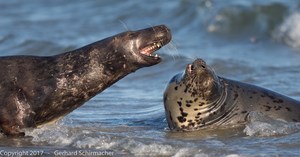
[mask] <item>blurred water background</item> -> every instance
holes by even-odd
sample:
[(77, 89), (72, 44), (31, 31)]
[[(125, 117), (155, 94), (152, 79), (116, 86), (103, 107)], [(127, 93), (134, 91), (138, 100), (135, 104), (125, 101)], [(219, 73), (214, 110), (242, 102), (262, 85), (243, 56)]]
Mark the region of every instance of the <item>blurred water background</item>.
[(300, 154), (300, 140), (299, 123), (288, 123), (271, 120), (256, 115), (246, 127), (232, 130), (216, 130), (188, 133), (173, 133), (168, 130), (162, 100), (163, 92), (170, 78), (177, 73), (183, 71), (186, 65), (198, 57), (205, 59), (215, 70), (221, 76), (262, 86), (300, 100), (300, 2), (293, 0), (233, 0), (229, 1), (217, 0), (138, 0), (134, 1), (124, 0), (50, 0), (10, 0), (0, 2), (0, 55), (39, 55), (44, 56), (57, 54), (80, 47), (115, 34), (128, 30), (135, 30), (165, 23), (172, 31), (173, 41), (158, 52), (163, 59), (163, 63), (147, 68), (141, 69), (118, 82), (67, 116), (57, 124), (27, 131), (26, 134), (31, 137), (12, 139), (1, 136), (0, 145), (0, 152), (43, 151), (43, 156), (51, 156), (58, 155), (57, 151), (67, 151), (72, 152), (80, 150), (97, 151), (112, 150), (116, 156), (205, 156), (295, 156)]

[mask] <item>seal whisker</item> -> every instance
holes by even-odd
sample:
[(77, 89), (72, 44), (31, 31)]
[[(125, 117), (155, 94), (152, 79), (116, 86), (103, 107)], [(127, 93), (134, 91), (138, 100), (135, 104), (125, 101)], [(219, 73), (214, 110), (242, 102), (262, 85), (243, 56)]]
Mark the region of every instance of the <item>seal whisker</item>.
[(185, 57), (189, 60), (187, 61), (191, 61), (190, 62), (194, 60), (194, 58), (198, 58), (197, 57), (195, 54), (191, 54), (193, 55), (187, 56)]
[(179, 54), (179, 53), (176, 45), (174, 41), (173, 40), (171, 41), (170, 42), (164, 49), (168, 50), (166, 52), (166, 53), (171, 56), (172, 56), (172, 58), (175, 62), (177, 56), (178, 58)]
[(125, 31), (129, 31), (130, 30), (128, 26), (123, 20), (119, 19), (118, 20), (122, 25), (124, 29), (125, 27)]
[(149, 23), (147, 23), (148, 26), (153, 29), (154, 33), (157, 34), (156, 29), (155, 31), (155, 27), (153, 27), (153, 25)]

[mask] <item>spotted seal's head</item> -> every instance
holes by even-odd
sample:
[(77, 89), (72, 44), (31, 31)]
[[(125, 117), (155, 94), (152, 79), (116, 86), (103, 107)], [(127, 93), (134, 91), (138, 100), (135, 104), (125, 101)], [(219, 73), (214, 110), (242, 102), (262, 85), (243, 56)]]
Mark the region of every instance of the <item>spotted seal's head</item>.
[(210, 103), (215, 101), (219, 98), (219, 94), (217, 94), (220, 90), (220, 85), (218, 76), (216, 75), (211, 67), (207, 65), (205, 61), (201, 59), (196, 59), (192, 64), (188, 64), (186, 68), (184, 77), (183, 77), (182, 81), (187, 87), (187, 91), (192, 95), (190, 96), (199, 98), (207, 103)]
[(169, 126), (172, 131), (173, 129), (180, 130), (195, 130), (203, 127), (210, 124), (216, 119), (217, 113), (220, 107), (221, 101), (223, 101), (224, 91), (223, 86), (219, 78), (209, 66), (201, 59), (196, 59), (192, 64), (188, 64), (184, 73), (174, 76), (167, 87), (164, 96), (164, 103), (167, 121)]

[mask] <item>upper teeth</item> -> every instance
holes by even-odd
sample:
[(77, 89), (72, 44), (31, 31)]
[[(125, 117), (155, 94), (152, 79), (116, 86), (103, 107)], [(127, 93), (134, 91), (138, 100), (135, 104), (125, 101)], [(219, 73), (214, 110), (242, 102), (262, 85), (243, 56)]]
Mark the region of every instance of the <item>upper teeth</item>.
[(148, 50), (152, 50), (156, 48), (160, 48), (162, 46), (161, 43), (154, 43), (154, 45), (148, 48)]
[[(143, 49), (141, 53), (142, 53), (149, 56), (154, 56), (151, 54), (153, 50), (157, 49), (162, 47), (162, 44), (160, 43), (153, 43), (153, 45), (151, 46), (149, 46), (144, 49)], [(156, 55), (155, 53), (154, 57), (158, 57), (157, 53)]]
[(155, 45), (159, 48), (162, 46), (161, 43), (155, 43)]

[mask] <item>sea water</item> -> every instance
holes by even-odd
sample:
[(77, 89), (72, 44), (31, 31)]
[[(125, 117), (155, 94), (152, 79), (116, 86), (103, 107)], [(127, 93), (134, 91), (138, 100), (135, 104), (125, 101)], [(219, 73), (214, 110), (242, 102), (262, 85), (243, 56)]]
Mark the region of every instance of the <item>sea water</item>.
[(24, 1), (10, 0), (0, 2), (0, 55), (37, 55), (44, 56), (53, 55), (77, 48), (123, 31), (140, 29), (161, 24), (167, 25), (172, 31), (173, 38), (172, 42), (157, 52), (163, 59), (162, 63), (151, 67), (141, 69), (121, 80), (95, 97), (54, 125), (48, 125), (38, 129), (27, 129), (25, 138), (8, 138), (1, 135), (0, 146), (0, 156), (156, 156), (226, 156), (230, 157), (245, 156), (296, 156), (300, 154), (300, 132), (298, 123), (291, 123), (270, 119), (254, 112), (250, 117), (251, 121), (247, 126), (240, 128), (213, 130), (204, 130), (196, 132), (173, 132), (169, 130), (165, 118), (162, 98), (164, 90), (170, 78), (177, 73), (182, 72), (187, 64), (198, 58), (202, 58), (208, 62), (220, 76), (261, 86), (300, 100), (300, 14), (299, 10), (300, 2), (293, 0), (233, 0), (229, 1), (215, 0), (155, 0), (151, 1), (143, 0), (136, 1), (122, 0), (74, 0), (70, 1), (52, 0), (28, 0)]

